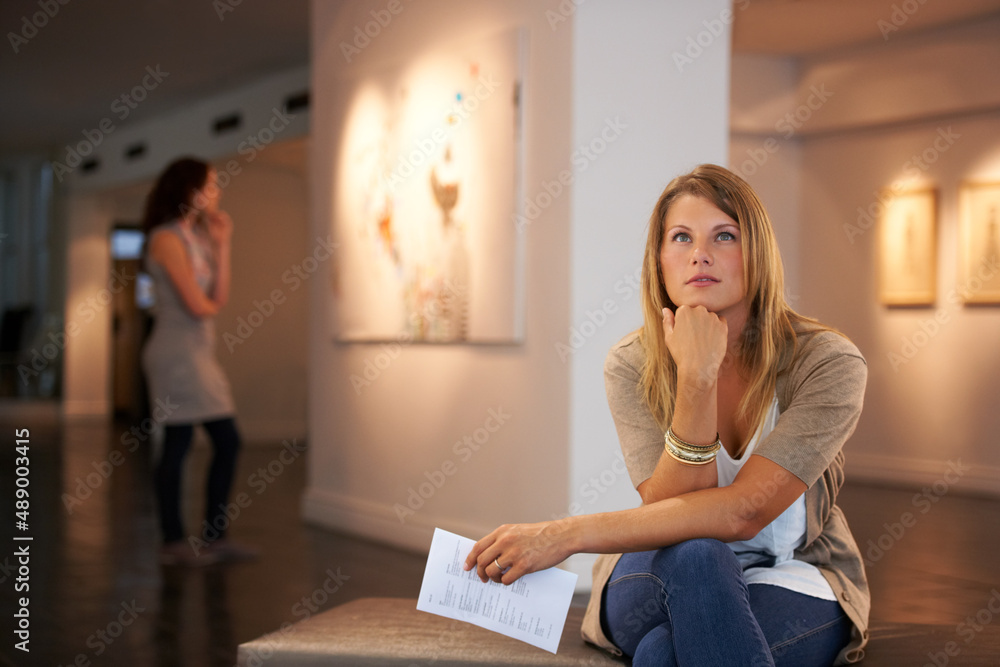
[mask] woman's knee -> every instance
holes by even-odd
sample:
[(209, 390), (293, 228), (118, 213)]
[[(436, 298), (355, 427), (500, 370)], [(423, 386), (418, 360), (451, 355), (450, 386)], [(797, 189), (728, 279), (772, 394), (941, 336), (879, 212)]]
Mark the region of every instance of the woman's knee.
[(708, 538), (698, 538), (678, 543), (668, 548), (660, 550), (654, 558), (654, 566), (662, 564), (672, 573), (690, 569), (700, 573), (728, 565), (738, 567), (738, 562), (729, 546), (719, 540)]
[(739, 562), (727, 544), (714, 539), (705, 539), (689, 540), (659, 551), (654, 558), (651, 569), (663, 581), (665, 588), (676, 595), (693, 587), (702, 593), (712, 590), (734, 590), (745, 589), (746, 585)]
[(712, 558), (722, 555), (727, 556), (732, 554), (731, 549), (724, 543), (716, 539), (710, 538), (697, 538), (677, 543), (668, 549), (678, 555), (678, 557), (699, 559)]
[(637, 572), (624, 575), (608, 584), (604, 597), (604, 605), (602, 622), (612, 641), (628, 655), (633, 655), (642, 639), (656, 626), (669, 623), (669, 613), (666, 607), (664, 591), (659, 578), (650, 574)]
[(633, 665), (655, 665), (663, 667), (673, 667), (677, 665), (672, 631), (668, 623), (653, 628), (643, 636), (636, 647), (633, 656)]

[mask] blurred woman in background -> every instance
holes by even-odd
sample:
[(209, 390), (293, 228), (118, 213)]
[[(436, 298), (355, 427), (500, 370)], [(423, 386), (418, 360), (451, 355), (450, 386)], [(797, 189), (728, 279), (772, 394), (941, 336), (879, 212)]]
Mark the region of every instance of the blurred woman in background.
[[(218, 208), (220, 197), (215, 171), (206, 162), (185, 157), (170, 164), (158, 179), (146, 202), (144, 222), (147, 244), (144, 260), (155, 291), (155, 321), (152, 333), (143, 351), (143, 367), (149, 384), (151, 402), (162, 401), (171, 407), (165, 423), (162, 453), (155, 471), (155, 485), (163, 543), (160, 560), (165, 564), (204, 565), (224, 560), (254, 556), (253, 552), (224, 538), (229, 521), (225, 514), (241, 441), (235, 423), (235, 407), (227, 379), (215, 357), (215, 316), (227, 302), (230, 289), (230, 261), (233, 224), (228, 214)], [(185, 535), (181, 514), (181, 481), (185, 457), (190, 448), (195, 424), (201, 424), (209, 434), (214, 452), (207, 479), (205, 524), (198, 535)]]

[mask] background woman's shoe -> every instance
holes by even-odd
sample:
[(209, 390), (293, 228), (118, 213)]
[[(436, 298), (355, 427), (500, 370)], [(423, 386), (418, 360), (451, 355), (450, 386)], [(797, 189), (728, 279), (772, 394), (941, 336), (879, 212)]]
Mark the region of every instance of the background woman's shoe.
[(213, 555), (217, 562), (228, 562), (252, 560), (258, 558), (260, 554), (259, 550), (253, 548), (248, 546), (233, 542), (227, 539), (222, 539), (211, 542), (202, 552)]
[(195, 550), (183, 540), (179, 540), (162, 545), (160, 552), (160, 561), (163, 565), (191, 567), (203, 567), (219, 562), (219, 556), (206, 549)]

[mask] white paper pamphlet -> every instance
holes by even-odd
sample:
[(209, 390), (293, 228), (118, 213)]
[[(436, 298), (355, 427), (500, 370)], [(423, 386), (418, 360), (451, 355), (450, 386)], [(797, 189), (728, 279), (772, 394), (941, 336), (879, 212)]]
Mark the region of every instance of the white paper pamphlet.
[(510, 585), (480, 581), (475, 569), (464, 571), (464, 562), (476, 541), (439, 529), (435, 529), (416, 609), (457, 620), (465, 621), (556, 653), (578, 577), (575, 573), (553, 568), (525, 575)]

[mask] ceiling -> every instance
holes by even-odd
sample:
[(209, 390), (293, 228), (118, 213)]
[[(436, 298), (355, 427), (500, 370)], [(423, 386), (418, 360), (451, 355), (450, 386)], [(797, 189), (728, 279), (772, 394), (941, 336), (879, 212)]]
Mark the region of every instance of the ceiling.
[[(259, 79), (261, 75), (309, 63), (308, 0), (41, 0), (59, 8), (50, 19), (40, 12), (40, 0), (1, 0), (0, 5), (0, 33), (6, 36), (0, 47), (0, 152), (33, 149), (81, 138), (83, 130), (93, 130), (106, 117), (119, 127), (183, 107), (188, 102)], [(142, 102), (130, 108), (119, 98), (143, 82), (148, 67), (166, 74)], [(8, 32), (23, 33), (31, 37), (14, 52)], [(23, 23), (37, 15), (42, 26), (34, 34)]]
[[(0, 30), (6, 37), (0, 48), (0, 153), (36, 150), (72, 141), (107, 117), (118, 123), (123, 107), (120, 97), (142, 82), (148, 67), (167, 74), (120, 123), (132, 123), (183, 107), (193, 100), (254, 80), (265, 74), (309, 63), (309, 0), (86, 0), (1, 0), (0, 5)], [(901, 29), (889, 37), (1000, 12), (1000, 0), (734, 0), (735, 14), (733, 41), (734, 51), (796, 56), (867, 42), (883, 41), (879, 20), (893, 21), (893, 6), (913, 8), (912, 14), (896, 15)], [(42, 14), (41, 3), (58, 8), (51, 17)], [(22, 34), (25, 40), (12, 45), (9, 33)]]
[(886, 43), (905, 33), (911, 33), (945, 25), (971, 21), (1000, 12), (1000, 0), (734, 0), (733, 50), (740, 52), (801, 56), (866, 43)]

